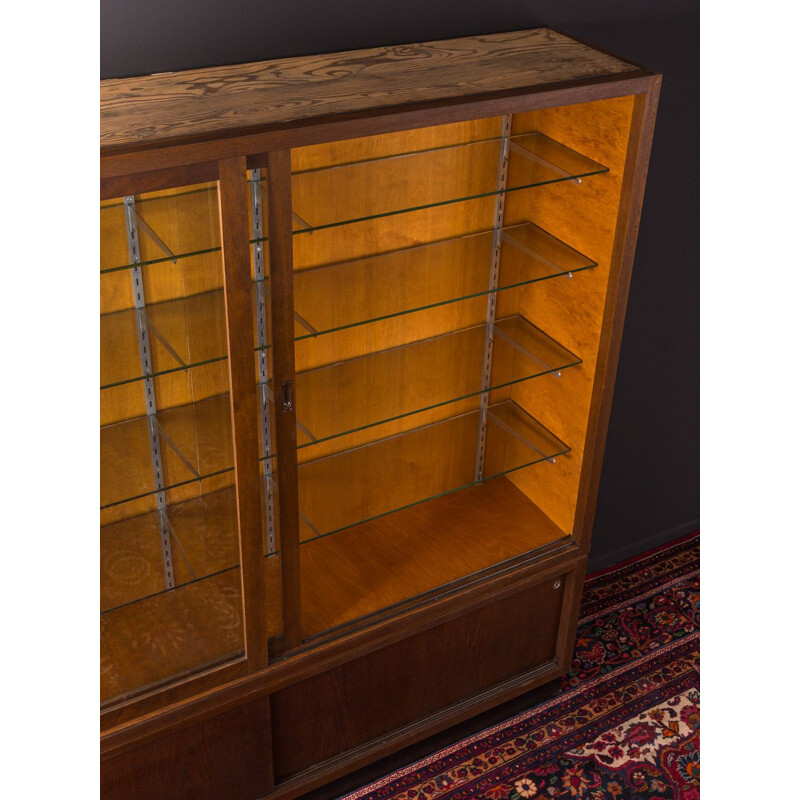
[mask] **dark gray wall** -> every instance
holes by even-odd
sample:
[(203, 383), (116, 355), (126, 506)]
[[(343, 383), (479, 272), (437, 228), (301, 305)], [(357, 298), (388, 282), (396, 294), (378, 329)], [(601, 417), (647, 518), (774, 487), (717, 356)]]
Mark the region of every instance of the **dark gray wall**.
[(699, 269), (699, 3), (684, 0), (644, 3), (639, 0), (548, 0), (536, 3), (517, 0), (328, 0), (101, 0), (101, 76), (106, 78), (374, 46), (421, 41), (544, 26), (553, 27), (664, 73), (664, 80), (600, 490), (590, 568), (600, 568), (698, 527), (699, 511)]

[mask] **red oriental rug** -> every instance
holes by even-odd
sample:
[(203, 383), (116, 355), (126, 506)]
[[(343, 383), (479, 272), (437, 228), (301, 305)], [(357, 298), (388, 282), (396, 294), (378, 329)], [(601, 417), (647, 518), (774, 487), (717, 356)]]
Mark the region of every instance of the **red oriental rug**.
[(546, 798), (585, 798), (589, 800), (699, 799), (699, 532), (586, 580), (573, 665), (556, 698), (437, 752), (348, 795), (343, 800), (440, 800)]

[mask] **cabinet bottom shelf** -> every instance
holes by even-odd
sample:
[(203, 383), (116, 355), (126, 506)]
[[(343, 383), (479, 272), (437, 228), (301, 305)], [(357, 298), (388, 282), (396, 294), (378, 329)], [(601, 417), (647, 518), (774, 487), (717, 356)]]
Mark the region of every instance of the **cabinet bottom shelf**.
[[(108, 703), (158, 688), (166, 681), (185, 676), (244, 657), (240, 571), (237, 566), (202, 579), (144, 598), (101, 615), (100, 630), (101, 672), (101, 702)], [(267, 627), (270, 634), (280, 633), (280, 563), (278, 557), (264, 558), (264, 567), (268, 610)]]
[(302, 635), (307, 638), (369, 616), (564, 538), (565, 534), (504, 475), (496, 478), (357, 525), (330, 536), (306, 542), (300, 547), (301, 565)]
[[(305, 640), (366, 618), (561, 539), (567, 536), (506, 477), (502, 476), (354, 526), (333, 535), (306, 542), (300, 547), (301, 573), (302, 635)], [(212, 577), (153, 596), (103, 616), (101, 627), (102, 699), (108, 700), (158, 685), (160, 681), (238, 656), (242, 651), (240, 578), (237, 567)], [(280, 556), (264, 558), (268, 629), (271, 635), (280, 632)]]

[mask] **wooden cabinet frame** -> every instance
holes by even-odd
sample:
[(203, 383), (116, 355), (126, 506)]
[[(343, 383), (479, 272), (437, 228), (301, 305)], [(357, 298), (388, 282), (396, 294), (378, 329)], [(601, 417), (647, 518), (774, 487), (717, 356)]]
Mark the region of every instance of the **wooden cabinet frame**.
[[(397, 58), (401, 47), (349, 53), (350, 72), (325, 80), (302, 117), (292, 107), (293, 92), (314, 93), (281, 76), (324, 74), (326, 56), (105, 82), (102, 92), (101, 198), (111, 198), (206, 181), (218, 181), (244, 629), (245, 656), (122, 702), (108, 704), (101, 712), (101, 752), (104, 797), (292, 797), (565, 673), (569, 666), (597, 493), (659, 92), (660, 76), (551, 31), (539, 30), (433, 43), (409, 49), (410, 63), (433, 52), (451, 54), (462, 79), (434, 88), (435, 71), (421, 69), (388, 79), (399, 101), (370, 94), (386, 52)], [(572, 537), (411, 599), (341, 633), (304, 642), (301, 632), (296, 425), (290, 387), (286, 411), (277, 410), (275, 435), (279, 480), (283, 635), (268, 658), (262, 557), (257, 396), (253, 373), (252, 291), (246, 184), (247, 170), (266, 167), (272, 296), (273, 386), (292, 386), (295, 374), (290, 148), (623, 97), (634, 99), (597, 356)], [(276, 732), (270, 714), (294, 697), (289, 690), (304, 681), (322, 680), (365, 659), (437, 630), (504, 601), (511, 602), (546, 582), (564, 582), (552, 658), (446, 706), (276, 780), (273, 759)], [(246, 74), (275, 79), (269, 97), (285, 99), (259, 108), (245, 91), (240, 102), (249, 108), (231, 123), (204, 127), (203, 114), (191, 120), (192, 99), (184, 75), (200, 86)], [(527, 54), (529, 73), (515, 83), (503, 68), (510, 43)], [(482, 91), (474, 92), (469, 82), (481, 80)]]

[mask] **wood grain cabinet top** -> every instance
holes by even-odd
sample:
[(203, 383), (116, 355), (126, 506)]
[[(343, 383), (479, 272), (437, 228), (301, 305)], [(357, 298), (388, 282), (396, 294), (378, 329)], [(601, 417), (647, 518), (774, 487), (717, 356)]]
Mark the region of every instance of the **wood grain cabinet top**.
[(265, 130), (316, 118), (374, 113), (379, 109), (395, 109), (523, 93), (589, 79), (596, 80), (645, 70), (562, 34), (544, 28), (530, 30), (283, 59), (105, 81), (101, 82), (101, 151), (116, 151), (140, 146), (204, 140)]

